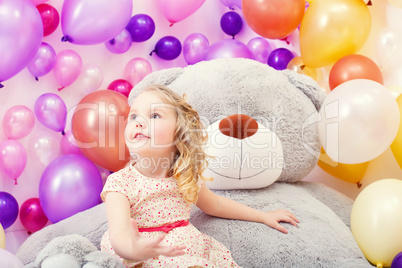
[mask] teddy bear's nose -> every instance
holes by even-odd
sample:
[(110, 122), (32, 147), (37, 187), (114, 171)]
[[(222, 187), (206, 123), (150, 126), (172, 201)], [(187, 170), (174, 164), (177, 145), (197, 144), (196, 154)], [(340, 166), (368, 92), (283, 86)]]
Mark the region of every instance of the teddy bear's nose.
[(241, 114), (235, 114), (227, 117), (221, 120), (219, 124), (219, 128), (221, 132), (225, 135), (238, 139), (242, 139), (253, 136), (258, 130), (258, 122), (249, 116)]

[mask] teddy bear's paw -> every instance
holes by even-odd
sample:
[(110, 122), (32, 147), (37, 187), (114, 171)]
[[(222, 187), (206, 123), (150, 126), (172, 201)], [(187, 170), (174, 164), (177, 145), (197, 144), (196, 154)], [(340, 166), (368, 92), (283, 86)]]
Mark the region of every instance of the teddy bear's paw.
[(72, 256), (65, 254), (61, 253), (49, 257), (44, 260), (43, 261), (40, 267), (43, 268), (80, 268), (81, 266)]
[[(56, 257), (60, 254), (69, 256), (78, 263), (79, 267), (83, 266), (83, 261), (84, 257), (91, 252), (95, 251), (98, 249), (86, 238), (76, 234), (72, 234), (55, 238), (46, 245), (40, 252), (36, 258), (35, 263), (35, 267), (44, 267), (40, 265), (49, 258), (55, 259), (53, 263), (57, 263), (58, 258)], [(48, 266), (51, 267), (69, 267), (67, 266)], [(70, 267), (75, 267), (74, 265)]]
[(121, 261), (117, 258), (105, 252), (99, 251), (93, 251), (84, 257), (84, 261), (87, 262), (83, 267), (84, 268), (125, 268), (125, 267)]

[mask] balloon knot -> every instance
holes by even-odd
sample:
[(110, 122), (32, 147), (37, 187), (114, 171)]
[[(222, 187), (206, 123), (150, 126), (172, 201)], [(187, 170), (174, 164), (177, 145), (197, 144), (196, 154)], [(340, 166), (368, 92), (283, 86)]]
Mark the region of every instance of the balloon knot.
[(369, 0), (367, 4), (367, 6), (372, 6), (372, 4), (371, 0)]
[(14, 185), (18, 185), (17, 179), (13, 179), (15, 180)]
[(232, 35), (232, 39), (235, 39), (235, 35)]
[(156, 54), (156, 50), (155, 50), (151, 51), (152, 52), (148, 55), (151, 56), (153, 56), (151, 55), (155, 52)]
[(60, 87), (62, 88), (58, 88), (58, 90), (59, 92), (65, 88), (66, 87)]
[(71, 38), (68, 36), (63, 36), (61, 39), (62, 42), (71, 42)]
[(35, 80), (38, 81), (39, 81), (38, 77), (35, 76)]
[(359, 190), (362, 186), (361, 182), (358, 182), (357, 185), (357, 186)]
[(303, 64), (304, 65), (300, 65), (300, 69), (303, 70), (305, 69), (303, 68), (307, 67)]
[(229, 7), (230, 10), (235, 10), (234, 7)]
[(64, 130), (60, 133), (64, 136), (65, 135), (65, 131)]
[(169, 26), (170, 27), (172, 27), (174, 25), (173, 21)]
[(116, 42), (114, 38), (112, 39), (108, 42), (112, 45), (114, 45)]
[(4, 85), (0, 83), (0, 88), (3, 88), (4, 86)]

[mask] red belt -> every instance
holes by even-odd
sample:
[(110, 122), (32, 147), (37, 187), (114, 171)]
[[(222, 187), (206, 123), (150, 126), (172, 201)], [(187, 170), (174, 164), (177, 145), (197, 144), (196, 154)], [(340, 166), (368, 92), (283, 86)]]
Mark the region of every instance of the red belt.
[(162, 231), (166, 233), (167, 233), (173, 229), (179, 227), (183, 227), (189, 225), (189, 221), (187, 220), (184, 220), (180, 221), (165, 225), (157, 227), (143, 228), (138, 228), (138, 231), (141, 232), (153, 232)]

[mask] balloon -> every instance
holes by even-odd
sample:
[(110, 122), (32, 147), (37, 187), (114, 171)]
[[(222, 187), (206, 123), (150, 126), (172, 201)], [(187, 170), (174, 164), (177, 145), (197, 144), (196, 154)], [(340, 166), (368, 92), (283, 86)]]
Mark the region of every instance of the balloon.
[(49, 0), (29, 0), (36, 6), (43, 3), (47, 2)]
[(137, 14), (131, 18), (127, 26), (126, 25), (126, 29), (131, 35), (132, 41), (135, 42), (143, 42), (151, 38), (153, 35), (155, 31), (155, 24), (152, 18), (149, 16), (145, 14)]
[(69, 130), (68, 130), (62, 138), (60, 144), (60, 149), (63, 155), (72, 154), (83, 155), (83, 154), (80, 149), (77, 145), (74, 137), (71, 131)]
[(48, 128), (57, 132), (63, 132), (66, 124), (67, 113), (67, 109), (65, 104), (63, 100), (57, 95), (52, 93), (45, 93), (38, 97), (34, 105), (34, 111), (36, 116), (40, 123)]
[(43, 35), (43, 30), (42, 21), (37, 9), (31, 2), (24, 0), (1, 0), (1, 6), (0, 19), (2, 22), (0, 25), (0, 82), (7, 80), (18, 73), (27, 66), (29, 62), (33, 59), (41, 43)]
[(268, 65), (272, 67), (277, 70), (283, 70), (287, 68), (289, 62), (295, 57), (293, 53), (289, 50), (285, 48), (278, 48), (274, 50), (269, 54), (268, 61), (267, 60)]
[[(17, 183), (17, 178), (21, 175), (25, 168), (27, 160), (27, 154), (25, 149), (23, 145), (19, 142), (15, 140), (7, 140), (0, 142), (0, 171), (10, 178), (15, 180), (15, 186)], [(5, 227), (6, 228), (9, 226)]]
[(36, 54), (32, 60), (27, 66), (28, 69), (31, 74), (37, 79), (37, 78), (45, 75), (51, 71), (54, 67), (56, 63), (56, 53), (53, 47), (47, 43), (43, 42), (42, 42)]
[(64, 36), (62, 41), (68, 41), (75, 44), (88, 45), (102, 43), (115, 37), (124, 29), (130, 20), (132, 13), (133, 0), (114, 0), (112, 4), (109, 0), (65, 0), (63, 4), (61, 16), (61, 25)]
[(250, 27), (255, 32), (263, 37), (271, 39), (281, 39), (286, 37), (295, 30), (296, 30), (301, 21), (304, 14), (305, 4), (305, 0), (290, 0), (286, 1), (278, 0), (242, 0), (242, 8), (245, 21)]
[(398, 163), (402, 170), (402, 121), (402, 95), (399, 95), (396, 100), (397, 103), (399, 108), (400, 119), (399, 128), (395, 138), (392, 143), (390, 147), (395, 159)]
[(152, 68), (149, 62), (146, 60), (142, 58), (132, 58), (126, 65), (124, 71), (124, 78), (130, 82), (132, 86), (134, 86), (144, 78), (144, 77), (152, 72)]
[(318, 124), (318, 132), (321, 144), (330, 158), (337, 162), (349, 164), (355, 164), (369, 161), (380, 155), (390, 146), (398, 131), (400, 117), (398, 106), (393, 96), (385, 87), (378, 83), (371, 80), (359, 79), (355, 79), (343, 83), (329, 93), (322, 105), (319, 113), (320, 117)]
[(122, 32), (112, 39), (106, 42), (105, 43), (106, 48), (111, 52), (117, 54), (121, 54), (127, 51), (128, 51), (131, 46), (132, 42), (132, 37), (129, 31), (125, 29)]
[(157, 5), (163, 14), (169, 22), (173, 24), (182, 20), (193, 14), (197, 10), (198, 10), (205, 1), (206, 0), (156, 0)]
[(6, 192), (2, 191), (0, 191), (0, 223), (4, 229), (6, 229), (12, 225), (16, 220), (18, 216), (19, 210), (19, 208), (17, 200), (10, 194)]
[(40, 203), (45, 214), (52, 223), (56, 223), (77, 213), (93, 207), (99, 203), (99, 197), (102, 190), (102, 178), (96, 166), (89, 160), (82, 156), (71, 154), (61, 156), (55, 160), (46, 168), (41, 177), (39, 185), (39, 195)]
[(241, 31), (243, 24), (242, 19), (238, 13), (231, 11), (230, 12), (226, 12), (221, 18), (220, 24), (222, 29), (225, 33), (234, 37), (237, 34)]
[(4, 249), (0, 249), (0, 267), (11, 268), (23, 268), (24, 266), (20, 259), (10, 252)]
[(90, 63), (83, 66), (81, 73), (77, 79), (76, 82), (78, 88), (85, 94), (87, 94), (96, 90), (99, 89), (103, 81), (103, 74), (102, 70), (96, 65)]
[(252, 39), (248, 42), (247, 46), (252, 53), (253, 53), (255, 60), (256, 60), (262, 63), (266, 64), (268, 60), (268, 57), (272, 50), (272, 47), (267, 40), (261, 37), (256, 37)]
[(0, 224), (0, 249), (5, 249), (6, 241), (5, 237), (5, 233), (1, 223)]
[(41, 229), (45, 226), (48, 221), (48, 220), (42, 208), (40, 203), (39, 198), (30, 198), (23, 203), (20, 208), (20, 220), (22, 224), (28, 231), (32, 233), (37, 231)]
[(47, 36), (54, 32), (57, 28), (59, 24), (60, 18), (58, 11), (52, 6), (47, 4), (41, 4), (36, 7), (38, 10), (42, 19), (43, 25), (43, 36)]
[(121, 94), (110, 90), (99, 90), (85, 96), (76, 107), (72, 120), (72, 132), (78, 145), (85, 156), (98, 165), (112, 171), (116, 171), (124, 167), (129, 158), (129, 153), (125, 143), (124, 132), (126, 124), (126, 120), (130, 109), (127, 102), (127, 98)]
[(358, 0), (319, 0), (312, 1), (305, 14), (301, 23), (300, 32), (300, 48), (303, 61), (308, 67), (315, 68), (331, 65), (344, 56), (357, 52), (363, 45), (366, 41), (370, 32), (371, 24), (371, 18), (369, 10), (364, 1)]
[(353, 205), (351, 215), (351, 230), (361, 250), (369, 261), (378, 267), (387, 267), (391, 265), (392, 260), (402, 249), (402, 233), (401, 229), (402, 219), (402, 181), (395, 179), (382, 179), (372, 183), (360, 192)]
[(221, 3), (227, 7), (232, 8), (236, 5), (236, 7), (239, 3), (240, 1), (240, 8), (241, 6), (241, 1), (233, 0), (220, 0)]
[(391, 266), (391, 268), (402, 268), (402, 251), (396, 255), (393, 260)]
[(402, 1), (400, 0), (388, 0), (389, 3), (394, 6), (400, 8), (402, 8)]
[(254, 59), (252, 52), (248, 49), (246, 45), (239, 41), (234, 39), (223, 39), (211, 45), (209, 49), (206, 57), (205, 60), (209, 60), (221, 58), (243, 58)]
[(57, 81), (62, 87), (59, 91), (68, 86), (72, 84), (78, 77), (81, 72), (82, 66), (82, 60), (78, 53), (72, 50), (63, 50), (57, 54), (56, 59), (56, 63), (53, 69), (53, 73)]
[(376, 58), (378, 63), (382, 69), (388, 69), (392, 72), (394, 68), (400, 66), (400, 60), (402, 57), (402, 52), (400, 48), (402, 44), (402, 34), (395, 29), (389, 28), (385, 28), (381, 30), (376, 39), (377, 40), (376, 47)]
[(365, 56), (356, 54), (352, 54), (344, 57), (337, 61), (332, 68), (329, 75), (329, 84), (331, 90), (340, 84), (346, 81), (354, 79), (369, 79), (377, 82), (383, 85), (383, 77), (381, 71), (377, 65), (369, 58)]
[(204, 34), (198, 33), (193, 33), (186, 38), (183, 44), (183, 55), (188, 65), (194, 64), (203, 60), (204, 60), (207, 54), (209, 46), (209, 42), (207, 38)]
[(109, 89), (120, 93), (127, 97), (131, 91), (133, 87), (129, 81), (122, 79), (117, 79), (110, 83), (107, 89)]
[(361, 163), (357, 164), (347, 164), (339, 163), (334, 161), (328, 156), (323, 148), (321, 148), (321, 152), (318, 163), (319, 167), (329, 174), (337, 178), (347, 182), (354, 183), (359, 183), (363, 178), (366, 172), (368, 166), (368, 162)]
[(151, 52), (150, 56), (154, 52), (161, 58), (165, 60), (172, 60), (176, 58), (180, 55), (182, 48), (180, 41), (175, 37), (171, 36), (165, 36), (160, 39), (155, 46), (155, 49)]
[(33, 159), (38, 160), (39, 163), (45, 167), (47, 166), (60, 155), (60, 146), (58, 138), (55, 132), (49, 132), (45, 133), (40, 133), (32, 137), (29, 141), (29, 146), (28, 150), (29, 154)]
[(310, 68), (306, 66), (303, 62), (301, 57), (299, 56), (297, 56), (290, 60), (286, 68), (287, 69), (295, 71), (295, 72), (309, 76), (315, 80), (317, 81), (318, 76), (317, 71), (315, 68)]
[(28, 135), (32, 130), (34, 126), (35, 122), (35, 118), (34, 114), (28, 107), (21, 105), (16, 105), (7, 110), (3, 118), (2, 124), (5, 135), (10, 139), (19, 139), (24, 137)]

